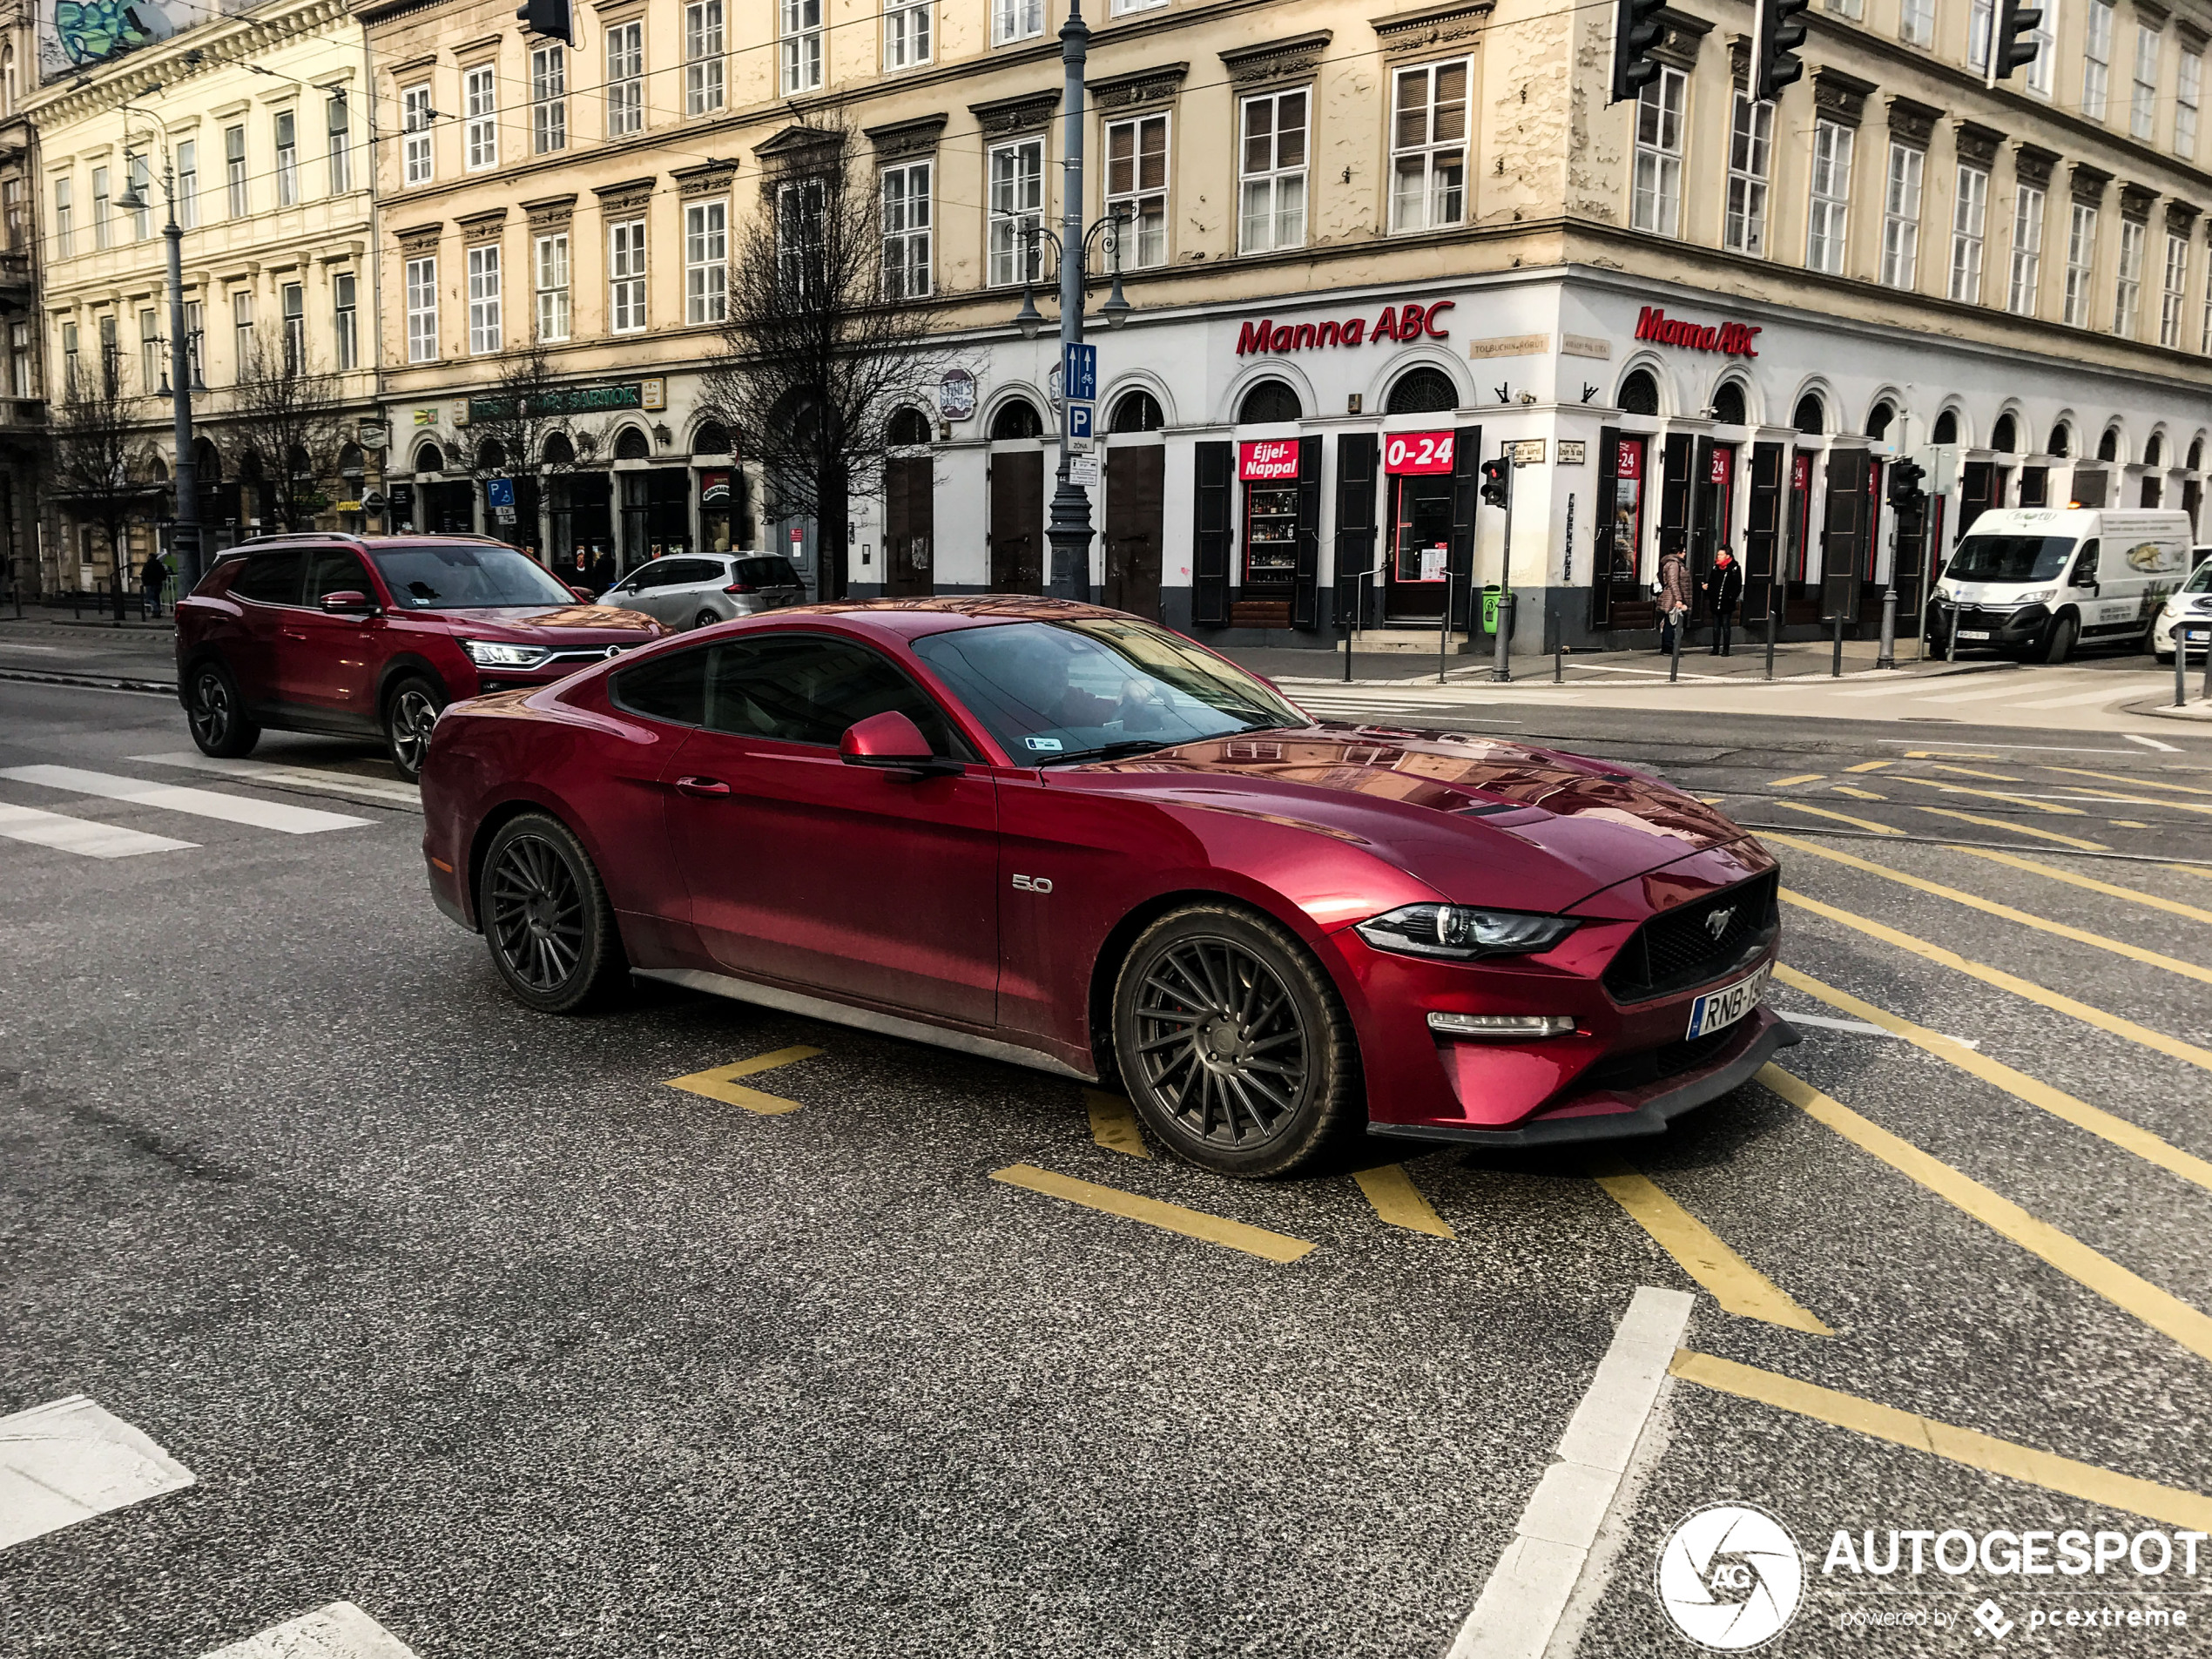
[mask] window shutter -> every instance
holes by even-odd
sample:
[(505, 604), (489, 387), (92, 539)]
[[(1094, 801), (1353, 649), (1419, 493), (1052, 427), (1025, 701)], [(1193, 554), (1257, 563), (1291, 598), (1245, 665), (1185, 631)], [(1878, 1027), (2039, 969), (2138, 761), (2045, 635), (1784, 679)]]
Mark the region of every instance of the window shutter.
[(1482, 429), (1478, 426), (1458, 428), (1453, 443), (1452, 532), (1447, 557), (1449, 617), (1447, 625), (1450, 631), (1465, 632), (1469, 625), (1469, 601), (1474, 578), (1475, 531), (1477, 523)]
[(1337, 623), (1340, 625), (1372, 625), (1371, 604), (1362, 601), (1377, 591), (1372, 578), (1377, 542), (1377, 472), (1379, 453), (1379, 435), (1371, 433), (1347, 433), (1338, 439), (1335, 564)]
[(1231, 543), (1230, 525), (1234, 447), (1229, 441), (1208, 441), (1195, 444), (1195, 484), (1193, 573), (1193, 622), (1197, 626), (1219, 628), (1228, 624)]
[(1318, 627), (1317, 591), (1322, 441), (1318, 435), (1300, 437), (1298, 482), (1298, 509), (1291, 623), (1296, 629), (1312, 631)]
[(1594, 631), (1610, 628), (1615, 558), (1622, 554), (1633, 555), (1633, 550), (1616, 549), (1615, 510), (1620, 431), (1616, 427), (1601, 428), (1597, 476), (1597, 496), (1592, 517), (1592, 551), (1589, 624)]

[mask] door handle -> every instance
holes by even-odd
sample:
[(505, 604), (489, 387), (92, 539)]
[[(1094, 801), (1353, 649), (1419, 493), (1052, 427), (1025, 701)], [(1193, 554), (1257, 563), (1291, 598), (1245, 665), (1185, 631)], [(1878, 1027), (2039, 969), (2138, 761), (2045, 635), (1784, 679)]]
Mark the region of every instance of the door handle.
[(306, 632), (286, 628), (280, 631), (281, 637), (289, 639), (304, 641), (311, 637)]
[(730, 786), (719, 779), (697, 776), (685, 776), (676, 779), (675, 786), (678, 792), (693, 798), (706, 799), (728, 796), (731, 792)]

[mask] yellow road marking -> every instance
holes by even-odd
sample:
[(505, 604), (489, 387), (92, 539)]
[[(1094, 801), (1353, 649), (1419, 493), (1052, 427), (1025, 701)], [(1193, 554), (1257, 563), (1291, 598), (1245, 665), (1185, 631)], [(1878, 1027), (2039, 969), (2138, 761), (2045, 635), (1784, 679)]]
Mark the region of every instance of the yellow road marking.
[(2043, 770), (2067, 774), (2094, 778), (2138, 787), (2150, 787), (2179, 792), (2212, 796), (2212, 790), (2209, 790), (2121, 774), (2111, 774), (2091, 770), (2051, 765)]
[(1649, 1178), (1622, 1161), (1608, 1158), (1593, 1166), (1595, 1180), (1725, 1311), (1817, 1335), (1833, 1335), (1832, 1329), (1791, 1298)]
[(2189, 801), (2178, 801), (2160, 798), (2147, 798), (2091, 789), (2084, 786), (2068, 786), (2076, 789), (2077, 794), (2073, 799), (2085, 801), (2156, 806), (2202, 814), (2212, 814), (2212, 805)]
[(1794, 800), (1784, 799), (1776, 804), (1785, 808), (1845, 823), (1884, 835), (1900, 835), (1905, 832), (1894, 827)]
[(1997, 755), (1972, 752), (1907, 751), (1904, 758), (1936, 760), (1950, 760), (1970, 759), (1997, 760), (2002, 758)]
[(1723, 796), (1699, 796), (1697, 799), (1705, 804), (1722, 804), (1727, 798)]
[(1849, 772), (1867, 772), (1886, 768), (1893, 765), (1892, 761), (1886, 759), (1877, 759), (1857, 764), (1845, 769)]
[(2107, 845), (2045, 830), (2030, 825), (1990, 818), (1956, 810), (1914, 805), (1912, 810), (2047, 840), (2086, 851), (2108, 851)]
[(2212, 1050), (2148, 1028), (1997, 968), (1964, 958), (1948, 949), (1785, 888), (1780, 896), (1788, 902), (1936, 963), (1952, 968), (2114, 1035), (2212, 1071)]
[[(1989, 780), (2019, 783), (2027, 780), (2014, 776), (1931, 761), (1934, 769), (1956, 774), (1972, 776)], [(1993, 759), (1995, 757), (1977, 757)]]
[(1294, 1262), (1314, 1250), (1315, 1244), (1225, 1218), (1062, 1175), (1023, 1163), (992, 1172), (991, 1179), (1094, 1210), (1134, 1220), (1156, 1228), (1281, 1263)]
[(1770, 787), (1788, 787), (1820, 779), (1824, 774), (1813, 773), (1794, 775), (1790, 777), (1770, 780)]
[(2133, 820), (2110, 820), (2111, 826), (2134, 829), (2147, 829), (2151, 826), (2147, 823)]
[(1824, 848), (1785, 834), (1771, 833), (1774, 840), (1817, 856), (1878, 875), (1905, 886), (1968, 906), (2035, 929), (2095, 947), (2207, 983), (2212, 983), (2212, 969), (2033, 915), (1939, 883), (1887, 868), (1850, 854)]
[(1885, 800), (1887, 797), (1875, 792), (1847, 786), (1838, 785), (1831, 786), (1834, 791), (1859, 799), (1871, 800)]
[(2183, 1150), (2129, 1121), (2097, 1108), (1946, 1035), (1894, 1015), (1778, 962), (1773, 970), (1777, 979), (1862, 1021), (1871, 1023), (2004, 1091), (2211, 1192), (2212, 1163)]
[(2212, 923), (2212, 912), (2160, 895), (2104, 882), (2034, 860), (1993, 850), (1958, 846), (1951, 850), (1995, 861), (2078, 887), (2207, 923)]
[(664, 1084), (764, 1116), (784, 1115), (801, 1109), (798, 1103), (737, 1085), (733, 1080), (801, 1061), (824, 1052), (814, 1047), (793, 1046), (730, 1065), (715, 1068), (668, 1081)]
[(1456, 1233), (1434, 1211), (1402, 1165), (1387, 1165), (1354, 1172), (1354, 1179), (1379, 1218), (1389, 1224), (1444, 1238), (1456, 1238)]
[(1094, 1138), (1101, 1148), (1149, 1160), (1150, 1155), (1131, 1103), (1125, 1097), (1088, 1088), (1082, 1092)]
[(1904, 780), (1948, 793), (1960, 793), (1993, 799), (2056, 815), (2086, 816), (2081, 808), (2000, 792), (1994, 792), (1946, 783), (1939, 780), (1898, 774)]
[(1757, 1074), (1757, 1081), (1844, 1138), (2199, 1357), (2212, 1360), (2212, 1318), (1910, 1143), (1890, 1132), (1770, 1062)]
[(2212, 1498), (2143, 1480), (1717, 1357), (1680, 1348), (1669, 1368), (1674, 1375), (1703, 1386), (1989, 1473), (2188, 1530), (2212, 1531)]

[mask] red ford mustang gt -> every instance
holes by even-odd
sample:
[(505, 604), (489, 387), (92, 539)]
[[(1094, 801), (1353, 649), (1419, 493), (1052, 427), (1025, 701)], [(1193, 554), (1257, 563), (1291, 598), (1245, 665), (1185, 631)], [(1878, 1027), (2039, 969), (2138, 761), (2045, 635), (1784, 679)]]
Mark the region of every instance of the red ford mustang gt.
[(1312, 1163), (1347, 1127), (1420, 1139), (1517, 1147), (1656, 1134), (1676, 1115), (1734, 1089), (1797, 1034), (1759, 1001), (1778, 944), (1777, 866), (1726, 818), (1643, 773), (1493, 738), (1314, 722), (1263, 681), (1177, 635), (1116, 611), (1043, 599), (970, 597), (792, 609), (682, 636), (559, 682), (452, 705), (436, 723), (421, 782), (430, 884), (442, 910), (488, 938), (496, 968), (521, 1001), (550, 1013), (582, 1008), (629, 973), (1094, 1081), (1116, 1076), (1156, 1135), (1189, 1160), (1232, 1176), (1278, 1176)]

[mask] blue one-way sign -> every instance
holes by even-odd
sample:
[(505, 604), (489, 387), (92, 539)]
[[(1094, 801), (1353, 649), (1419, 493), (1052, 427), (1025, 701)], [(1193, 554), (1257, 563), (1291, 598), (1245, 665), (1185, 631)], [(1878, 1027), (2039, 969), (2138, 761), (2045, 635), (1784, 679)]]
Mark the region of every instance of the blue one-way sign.
[(1069, 342), (1063, 347), (1062, 396), (1069, 401), (1092, 401), (1096, 397), (1097, 355), (1096, 346), (1082, 342)]

